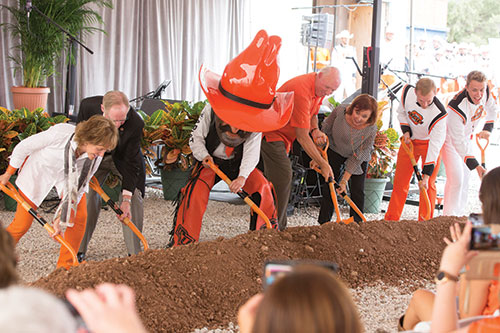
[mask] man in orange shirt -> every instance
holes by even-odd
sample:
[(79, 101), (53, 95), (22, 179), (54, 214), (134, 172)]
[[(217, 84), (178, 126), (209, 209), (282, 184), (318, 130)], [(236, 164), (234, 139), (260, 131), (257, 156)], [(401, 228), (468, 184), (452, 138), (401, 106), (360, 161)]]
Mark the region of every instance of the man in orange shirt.
[(309, 73), (295, 77), (284, 83), (278, 92), (294, 92), (294, 106), (290, 120), (283, 128), (273, 131), (264, 133), (261, 148), (261, 157), (263, 161), (265, 175), (275, 188), (278, 202), (278, 222), (280, 230), (284, 230), (287, 224), (286, 209), (289, 199), (291, 189), (292, 169), (288, 154), (293, 143), (296, 139), (309, 156), (320, 166), (322, 175), (327, 179), (334, 176), (328, 161), (324, 160), (316, 147), (315, 143), (322, 144), (326, 142), (326, 135), (319, 130), (317, 114), (324, 97), (333, 93), (341, 83), (339, 70), (334, 67), (326, 67), (317, 73)]

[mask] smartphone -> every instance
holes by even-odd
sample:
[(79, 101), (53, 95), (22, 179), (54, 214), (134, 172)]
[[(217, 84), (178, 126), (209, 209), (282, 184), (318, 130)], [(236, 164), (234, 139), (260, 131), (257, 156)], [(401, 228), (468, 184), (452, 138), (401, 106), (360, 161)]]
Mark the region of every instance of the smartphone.
[(473, 225), (484, 225), (483, 215), (482, 214), (472, 213), (469, 215), (469, 219)]
[(472, 228), (470, 243), (470, 249), (474, 250), (500, 251), (500, 234), (492, 234), (490, 226), (486, 226), (477, 226)]
[(288, 261), (267, 261), (264, 266), (264, 270), (263, 283), (265, 289), (270, 285), (278, 278), (293, 271), (294, 267), (300, 265), (317, 265), (328, 269), (336, 273), (338, 271), (338, 267), (336, 263), (323, 261), (303, 260), (290, 260)]

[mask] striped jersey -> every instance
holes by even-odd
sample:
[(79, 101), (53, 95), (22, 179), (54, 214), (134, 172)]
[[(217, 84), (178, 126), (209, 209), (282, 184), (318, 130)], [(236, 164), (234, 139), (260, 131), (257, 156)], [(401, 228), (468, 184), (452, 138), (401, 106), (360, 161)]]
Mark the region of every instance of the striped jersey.
[(464, 161), (470, 170), (474, 170), (479, 164), (473, 153), (473, 146), (471, 142), (475, 133), (485, 130), (491, 132), (493, 129), (497, 111), (497, 107), (488, 87), (486, 87), (486, 91), (479, 104), (474, 104), (468, 94), (466, 88), (455, 95), (448, 105), (448, 112), (449, 116), (447, 122), (447, 141), (454, 146), (459, 155)]
[(446, 137), (446, 121), (447, 113), (445, 108), (438, 98), (434, 97), (432, 103), (423, 109), (418, 102), (414, 86), (407, 85), (403, 88), (401, 102), (397, 110), (397, 115), (403, 133), (409, 132), (411, 140), (421, 140), (428, 141), (428, 148), (425, 161), (423, 161), (423, 168), (422, 173), (430, 176), (435, 168), (438, 157)]

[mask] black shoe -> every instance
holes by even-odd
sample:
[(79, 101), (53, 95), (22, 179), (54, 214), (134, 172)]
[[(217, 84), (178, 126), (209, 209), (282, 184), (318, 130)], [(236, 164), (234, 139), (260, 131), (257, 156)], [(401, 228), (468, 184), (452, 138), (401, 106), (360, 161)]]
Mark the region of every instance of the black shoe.
[(85, 253), (79, 252), (77, 254), (77, 259), (79, 263), (82, 263), (85, 259)]

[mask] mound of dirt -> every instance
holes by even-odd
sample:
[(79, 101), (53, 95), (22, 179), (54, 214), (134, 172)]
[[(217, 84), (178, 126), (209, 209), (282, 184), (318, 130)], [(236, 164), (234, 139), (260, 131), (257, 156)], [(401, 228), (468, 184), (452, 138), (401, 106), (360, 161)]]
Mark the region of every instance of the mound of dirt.
[(198, 243), (164, 250), (152, 250), (127, 258), (112, 259), (100, 262), (88, 262), (68, 271), (58, 270), (32, 284), (62, 297), (67, 288), (84, 289), (103, 282), (122, 283), (131, 286), (136, 292), (138, 310), (147, 328), (152, 332), (189, 332), (196, 328), (225, 326), (230, 322), (236, 322), (237, 308), (252, 295), (262, 290), (261, 279), (264, 261), (271, 259), (310, 259), (332, 261), (338, 263), (340, 277), (352, 288), (367, 286), (377, 281), (381, 281), (389, 285), (399, 286), (408, 281), (419, 283), (432, 278), (438, 268), (441, 253), (445, 245), (442, 239), (449, 234), (449, 227), (453, 222), (466, 220), (447, 217), (439, 217), (427, 222), (405, 221), (398, 222), (372, 221), (359, 225), (355, 223), (344, 225), (330, 223), (320, 226), (290, 228), (283, 232), (272, 230), (263, 230), (240, 235), (231, 239), (220, 238), (214, 241)]

